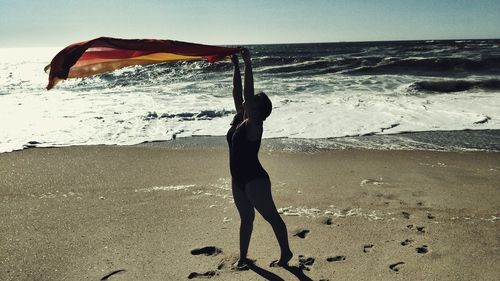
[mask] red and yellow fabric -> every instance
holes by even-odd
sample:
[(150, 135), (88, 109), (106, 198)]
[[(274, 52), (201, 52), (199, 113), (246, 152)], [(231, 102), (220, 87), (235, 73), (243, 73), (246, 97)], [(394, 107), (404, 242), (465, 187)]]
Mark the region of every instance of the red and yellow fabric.
[(95, 39), (70, 45), (59, 52), (52, 60), (50, 64), (45, 67), (45, 71), (49, 71), (49, 82), (47, 86), (47, 90), (51, 89), (60, 81), (69, 78), (73, 78), (84, 77), (106, 72), (132, 65), (142, 65), (158, 63), (191, 60), (205, 60), (212, 62), (224, 59), (241, 51), (241, 49), (206, 45), (170, 40), (142, 39), (120, 39), (105, 37), (101, 37)]

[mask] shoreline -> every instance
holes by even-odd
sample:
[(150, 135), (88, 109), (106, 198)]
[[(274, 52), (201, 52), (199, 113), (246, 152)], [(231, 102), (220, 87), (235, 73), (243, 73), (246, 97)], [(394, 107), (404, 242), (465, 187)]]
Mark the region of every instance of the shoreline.
[[(433, 131), (411, 132), (392, 134), (381, 134), (332, 138), (263, 138), (262, 143), (262, 150), (285, 151), (318, 152), (333, 150), (347, 150), (352, 149), (357, 150), (406, 151), (432, 151), (455, 152), (500, 152), (500, 130), (463, 130), (459, 131)], [(181, 147), (193, 148), (198, 147), (226, 147), (225, 136), (194, 135), (186, 137), (180, 137), (168, 140), (147, 141), (136, 144), (113, 144), (107, 145), (101, 144), (77, 145), (45, 145), (36, 141), (25, 144), (23, 149), (15, 150), (6, 153), (25, 150), (32, 148), (54, 148), (88, 146), (136, 146)]]
[[(248, 271), (232, 271), (231, 264), (237, 259), (239, 218), (232, 201), (226, 143), (209, 146), (181, 146), (149, 145), (127, 146), (86, 146), (24, 150), (0, 155), (0, 212), (3, 216), (0, 234), (6, 243), (0, 244), (0, 272), (5, 280), (99, 280), (111, 274), (111, 280), (185, 280), (198, 274), (214, 274), (213, 280), (261, 280), (265, 276), (277, 276), (283, 280), (319, 280), (493, 280), (500, 272), (496, 264), (500, 262), (498, 234), (500, 214), (500, 153), (480, 152), (385, 151), (377, 150), (329, 150), (316, 153), (297, 151), (263, 149), (260, 154), (261, 161), (271, 175), (274, 199), (288, 228), (289, 240), (295, 255), (291, 262), (293, 270), (268, 267), (269, 263), (279, 256), (279, 250), (269, 225), (257, 214), (248, 257), (256, 260), (256, 267)], [(190, 251), (213, 246), (222, 252), (195, 256)]]

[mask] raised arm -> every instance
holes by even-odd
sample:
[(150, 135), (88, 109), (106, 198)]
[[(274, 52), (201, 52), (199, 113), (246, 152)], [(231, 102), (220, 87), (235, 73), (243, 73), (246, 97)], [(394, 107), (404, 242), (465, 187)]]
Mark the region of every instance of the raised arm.
[(242, 49), (242, 57), (244, 61), (245, 65), (244, 91), (244, 100), (246, 105), (245, 108), (248, 112), (247, 111), (248, 116), (251, 121), (255, 121), (259, 119), (257, 114), (259, 114), (255, 105), (254, 96), (254, 89), (253, 72), (251, 60), (250, 53), (248, 49)]
[(247, 102), (253, 99), (254, 95), (253, 71), (251, 62), (250, 53), (248, 49), (243, 49), (242, 52), (242, 57), (244, 61), (245, 67), (245, 71), (244, 90), (244, 94), (245, 102)]
[(236, 55), (234, 55), (230, 58), (233, 63), (234, 68), (233, 79), (233, 98), (235, 106), (235, 108), (237, 112), (241, 112), (243, 109), (242, 102), (243, 104), (242, 89), (242, 84), (240, 71), (238, 59)]

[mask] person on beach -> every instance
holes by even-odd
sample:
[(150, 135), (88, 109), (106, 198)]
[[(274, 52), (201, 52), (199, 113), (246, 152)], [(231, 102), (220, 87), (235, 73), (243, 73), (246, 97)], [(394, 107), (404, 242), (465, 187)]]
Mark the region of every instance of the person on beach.
[(233, 83), (233, 97), (236, 110), (236, 114), (226, 136), (229, 147), (230, 161), (230, 170), (232, 178), (232, 191), (235, 203), (241, 219), (240, 230), (240, 258), (236, 265), (238, 268), (245, 267), (252, 261), (247, 258), (247, 254), (253, 228), (253, 223), (256, 209), (271, 226), (278, 241), (282, 253), (276, 264), (280, 266), (286, 266), (293, 255), (289, 247), (286, 226), (277, 210), (271, 194), (271, 184), (269, 176), (259, 161), (258, 156), (263, 130), (263, 122), (271, 113), (272, 105), (267, 95), (262, 92), (254, 96), (253, 74), (249, 50), (243, 48), (241, 53), (245, 66), (244, 89), (243, 91), (238, 59), (236, 55), (232, 56), (232, 61), (234, 66)]

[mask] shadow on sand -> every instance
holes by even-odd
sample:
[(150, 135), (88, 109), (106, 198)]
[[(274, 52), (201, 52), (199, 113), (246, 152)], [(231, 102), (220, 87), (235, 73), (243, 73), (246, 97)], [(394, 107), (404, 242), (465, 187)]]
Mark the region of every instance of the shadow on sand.
[[(273, 273), (261, 267), (260, 267), (253, 263), (248, 265), (249, 269), (253, 271), (261, 276), (265, 279), (271, 281), (284, 281), (284, 279)], [(283, 266), (283, 268), (287, 270), (297, 277), (299, 281), (312, 281), (312, 279), (305, 275), (303, 271), (304, 270), (297, 266)]]

